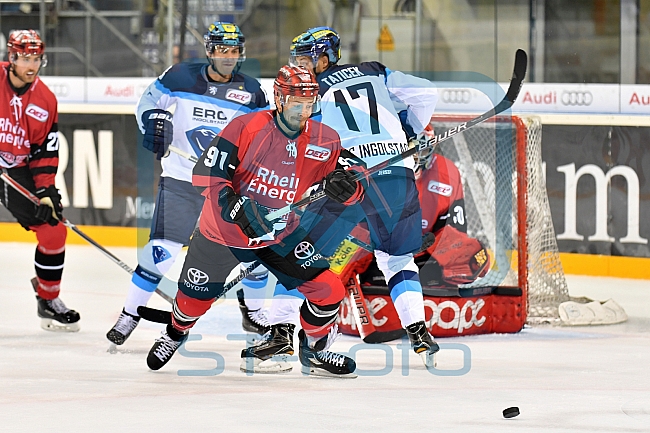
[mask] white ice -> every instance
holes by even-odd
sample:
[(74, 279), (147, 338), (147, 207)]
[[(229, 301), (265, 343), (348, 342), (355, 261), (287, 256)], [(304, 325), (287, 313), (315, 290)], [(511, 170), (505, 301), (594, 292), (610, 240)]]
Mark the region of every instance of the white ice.
[[(0, 432), (203, 432), (256, 431), (273, 432), (420, 432), (650, 432), (650, 375), (646, 370), (650, 356), (650, 281), (569, 276), (570, 294), (602, 300), (613, 298), (628, 312), (629, 322), (613, 326), (572, 328), (550, 327), (527, 328), (515, 335), (491, 335), (442, 339), (440, 343), (462, 343), (471, 349), (471, 371), (461, 376), (439, 376), (426, 371), (415, 354), (409, 353), (407, 366), (402, 360), (403, 352), (391, 343), (393, 370), (382, 376), (362, 375), (355, 380), (327, 379), (302, 376), (297, 362), (289, 375), (245, 375), (238, 370), (243, 341), (228, 340), (226, 335), (242, 335), (237, 304), (232, 299), (214, 307), (198, 324), (193, 331), (203, 339), (187, 343), (188, 357), (179, 353), (159, 372), (148, 371), (145, 356), (163, 326), (143, 322), (117, 354), (109, 354), (105, 335), (119, 315), (130, 276), (90, 246), (68, 246), (62, 293), (63, 302), (82, 313), (81, 332), (74, 334), (41, 331), (29, 279), (33, 276), (33, 245), (0, 242)], [(357, 353), (357, 367), (366, 371), (385, 368), (385, 351), (369, 350)], [(438, 369), (461, 369), (464, 361), (459, 350), (443, 350), (439, 355)], [(213, 376), (182, 376), (180, 370), (195, 370), (194, 375), (216, 368), (217, 362), (209, 357), (197, 358), (197, 352), (209, 352), (210, 357), (222, 356), (222, 373)], [(113, 253), (135, 267), (135, 248), (111, 248)], [(334, 350), (347, 351), (360, 340), (344, 336), (334, 344)], [(502, 418), (502, 409), (518, 405), (522, 415), (512, 419)], [(154, 296), (150, 306), (170, 308), (163, 300)]]

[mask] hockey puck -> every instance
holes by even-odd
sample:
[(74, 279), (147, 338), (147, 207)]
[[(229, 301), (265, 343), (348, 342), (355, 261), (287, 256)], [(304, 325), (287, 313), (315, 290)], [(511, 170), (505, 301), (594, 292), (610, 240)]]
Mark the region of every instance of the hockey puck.
[(521, 413), (520, 412), (518, 407), (510, 407), (503, 410), (503, 417), (506, 418), (512, 418), (517, 416)]

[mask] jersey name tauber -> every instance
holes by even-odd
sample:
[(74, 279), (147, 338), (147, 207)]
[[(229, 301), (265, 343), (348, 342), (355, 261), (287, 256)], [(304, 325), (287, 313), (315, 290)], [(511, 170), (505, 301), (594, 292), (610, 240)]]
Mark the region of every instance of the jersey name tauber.
[[(172, 66), (167, 70), (145, 90), (138, 104), (136, 116), (140, 130), (144, 133), (141, 115), (144, 111), (155, 108), (166, 110), (176, 104), (173, 119), (173, 140), (171, 145), (198, 157), (222, 129), (233, 119), (241, 115), (269, 107), (268, 100), (258, 81), (243, 74), (236, 74), (229, 83), (219, 83), (209, 80), (207, 74), (208, 65), (197, 63), (181, 63)], [(191, 182), (194, 163), (172, 152), (162, 160), (162, 176), (171, 177), (182, 181)]]
[[(429, 122), (437, 101), (437, 90), (430, 81), (392, 70), (377, 62), (365, 62), (357, 65), (335, 65), (318, 75), (321, 99), (321, 113), (314, 118), (337, 130), (340, 136), (342, 146), (363, 160), (369, 168), (408, 149), (407, 141), (397, 112), (405, 110), (406, 122), (416, 133), (420, 133)], [(403, 162), (406, 167), (413, 169), (415, 164), (412, 157)]]

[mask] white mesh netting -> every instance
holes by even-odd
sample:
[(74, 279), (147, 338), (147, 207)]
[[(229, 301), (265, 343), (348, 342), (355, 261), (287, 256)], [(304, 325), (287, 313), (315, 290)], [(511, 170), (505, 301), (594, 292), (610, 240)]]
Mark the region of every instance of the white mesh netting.
[[(568, 289), (560, 261), (546, 189), (541, 156), (541, 121), (535, 117), (517, 117), (501, 116), (476, 126), (441, 143), (436, 150), (453, 161), (462, 175), (469, 235), (482, 241), (489, 249), (493, 258), (489, 274), (468, 286), (515, 286), (527, 291), (528, 309), (528, 321), (532, 323), (557, 320), (559, 303), (569, 300)], [(432, 120), (432, 124), (438, 133), (469, 120), (471, 116), (436, 116)], [(518, 215), (526, 216), (525, 234), (518, 232)], [(518, 181), (522, 186), (527, 184), (527, 194), (518, 202)], [(518, 269), (520, 257), (527, 257), (525, 269)]]

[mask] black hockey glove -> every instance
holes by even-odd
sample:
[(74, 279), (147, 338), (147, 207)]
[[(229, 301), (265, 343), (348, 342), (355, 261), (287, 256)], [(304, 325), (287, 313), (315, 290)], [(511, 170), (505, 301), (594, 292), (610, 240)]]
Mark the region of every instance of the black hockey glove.
[(352, 170), (337, 169), (326, 176), (324, 184), (324, 191), (327, 197), (340, 203), (345, 203), (356, 193), (358, 182), (354, 178), (356, 172)]
[(145, 130), (143, 141), (143, 145), (146, 149), (155, 153), (159, 161), (166, 153), (173, 138), (173, 131), (172, 114), (167, 111), (159, 109), (154, 109), (143, 112), (142, 119)]
[(38, 188), (35, 195), (40, 199), (40, 205), (37, 206), (36, 210), (35, 217), (40, 220), (47, 223), (52, 226), (56, 226), (58, 222), (63, 220), (63, 216), (62, 214), (63, 208), (61, 204), (61, 197), (58, 191), (54, 185), (52, 185), (46, 188)]
[(256, 201), (252, 200), (247, 197), (239, 195), (230, 187), (226, 187), (219, 193), (219, 203), (222, 207), (222, 211), (221, 215), (224, 220), (238, 225), (248, 238), (254, 239), (273, 232), (273, 223), (266, 220), (265, 217), (268, 213), (266, 209), (258, 205)]

